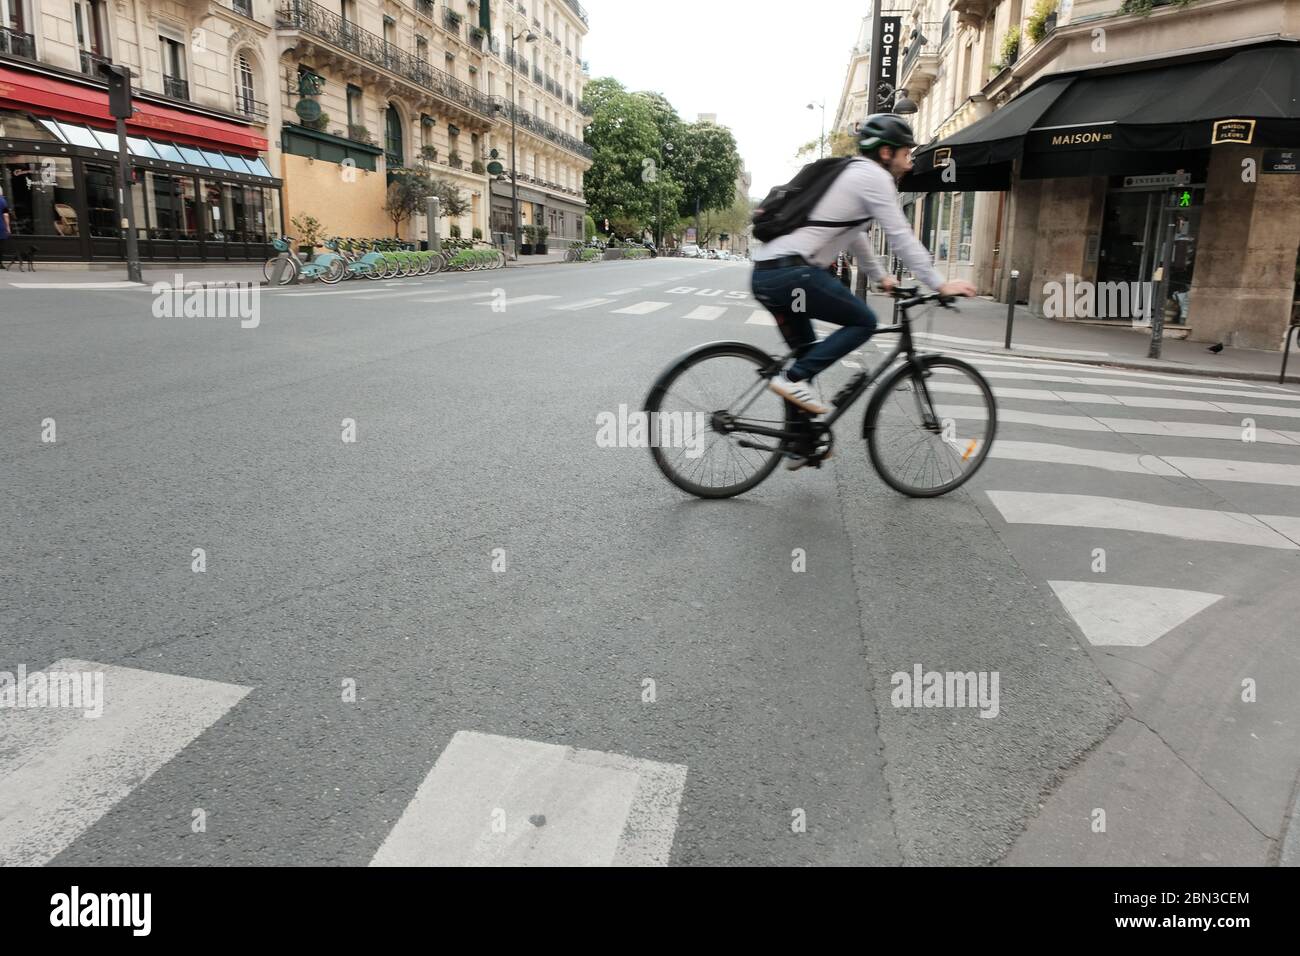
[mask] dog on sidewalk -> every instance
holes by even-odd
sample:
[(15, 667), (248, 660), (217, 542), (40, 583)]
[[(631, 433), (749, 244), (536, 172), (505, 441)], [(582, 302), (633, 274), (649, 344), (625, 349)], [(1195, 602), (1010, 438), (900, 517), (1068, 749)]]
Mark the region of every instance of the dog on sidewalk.
[(17, 264), (19, 268), (18, 272), (28, 271), (35, 272), (35, 266), (34, 266), (37, 249), (34, 245), (30, 245), (24, 250), (20, 250), (12, 254), (7, 263), (0, 261), (0, 269), (7, 269), (10, 265)]

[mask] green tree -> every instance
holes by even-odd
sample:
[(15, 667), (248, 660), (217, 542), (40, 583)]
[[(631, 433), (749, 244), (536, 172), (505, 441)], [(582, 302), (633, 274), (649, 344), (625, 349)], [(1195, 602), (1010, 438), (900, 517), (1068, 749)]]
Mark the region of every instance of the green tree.
[(433, 181), (426, 171), (412, 170), (395, 170), (388, 188), (384, 208), (387, 215), (395, 222), (395, 237), (400, 238), (401, 224), (423, 208), (428, 197), (435, 194)]
[[(858, 138), (849, 132), (834, 130), (828, 133), (825, 140), (827, 156), (842, 157), (852, 156), (856, 154), (858, 149)], [(818, 138), (804, 143), (795, 154), (795, 158), (805, 162), (810, 162), (820, 158), (822, 147), (822, 140)]]
[(646, 97), (629, 93), (613, 78), (600, 78), (587, 86), (583, 100), (594, 110), (585, 137), (594, 152), (593, 165), (584, 178), (584, 190), (595, 219), (599, 222), (606, 218), (649, 222), (653, 216), (658, 182), (658, 160), (660, 143), (654, 104)]
[(711, 123), (701, 122), (683, 125), (681, 133), (682, 144), (674, 151), (671, 166), (674, 179), (682, 184), (683, 194), (678, 209), (681, 216), (695, 215), (696, 210), (726, 209), (733, 203), (736, 181), (742, 166), (733, 135), (729, 129)]

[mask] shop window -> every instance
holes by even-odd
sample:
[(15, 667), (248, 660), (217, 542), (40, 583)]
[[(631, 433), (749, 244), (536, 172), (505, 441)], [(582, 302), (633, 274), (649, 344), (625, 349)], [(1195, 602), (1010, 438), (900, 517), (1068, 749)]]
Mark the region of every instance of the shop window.
[(961, 212), (958, 251), (958, 261), (969, 263), (972, 259), (973, 233), (973, 221), (975, 206), (975, 194), (971, 192), (961, 193)]
[(187, 176), (176, 176), (146, 171), (144, 192), (147, 198), (149, 236), (153, 239), (168, 239), (197, 240), (197, 201), (194, 180)]
[(40, 141), (41, 142), (58, 142), (56, 136), (45, 126), (36, 122), (26, 114), (9, 111), (0, 111), (0, 138), (9, 138)]
[(207, 180), (200, 180), (200, 187), (202, 198), (202, 209), (204, 240), (211, 242), (223, 242), (232, 238), (227, 233), (229, 225), (225, 218), (225, 211), (223, 205), (223, 184)]
[(94, 238), (121, 238), (121, 231), (118, 221), (115, 171), (111, 166), (89, 163), (85, 163), (83, 167), (86, 195), (86, 218), (89, 235)]
[(0, 157), (0, 182), (9, 205), (11, 228), (14, 235), (73, 237), (80, 235), (80, 229), (71, 159), (67, 158), (8, 154)]

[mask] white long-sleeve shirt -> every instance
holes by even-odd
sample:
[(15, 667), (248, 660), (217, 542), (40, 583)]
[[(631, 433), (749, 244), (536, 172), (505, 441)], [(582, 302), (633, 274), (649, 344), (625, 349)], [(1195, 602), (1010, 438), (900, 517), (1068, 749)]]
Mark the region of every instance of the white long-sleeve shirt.
[[(894, 251), (917, 278), (936, 290), (946, 281), (935, 268), (930, 253), (917, 239), (898, 205), (895, 183), (890, 173), (876, 162), (861, 156), (849, 163), (812, 210), (809, 219), (841, 222), (869, 218), (880, 226)], [(755, 262), (790, 256), (801, 256), (813, 265), (829, 267), (843, 250), (851, 252), (873, 282), (887, 275), (874, 256), (866, 232), (868, 222), (847, 228), (834, 226), (806, 226), (764, 244), (753, 256)]]

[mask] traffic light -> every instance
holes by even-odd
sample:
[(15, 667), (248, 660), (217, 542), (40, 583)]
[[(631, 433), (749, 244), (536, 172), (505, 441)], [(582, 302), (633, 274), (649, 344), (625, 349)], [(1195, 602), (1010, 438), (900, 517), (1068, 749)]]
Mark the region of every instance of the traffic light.
[(116, 118), (130, 118), (133, 114), (131, 87), (131, 75), (129, 67), (120, 64), (102, 63), (98, 65), (100, 73), (107, 81), (108, 85), (110, 114)]

